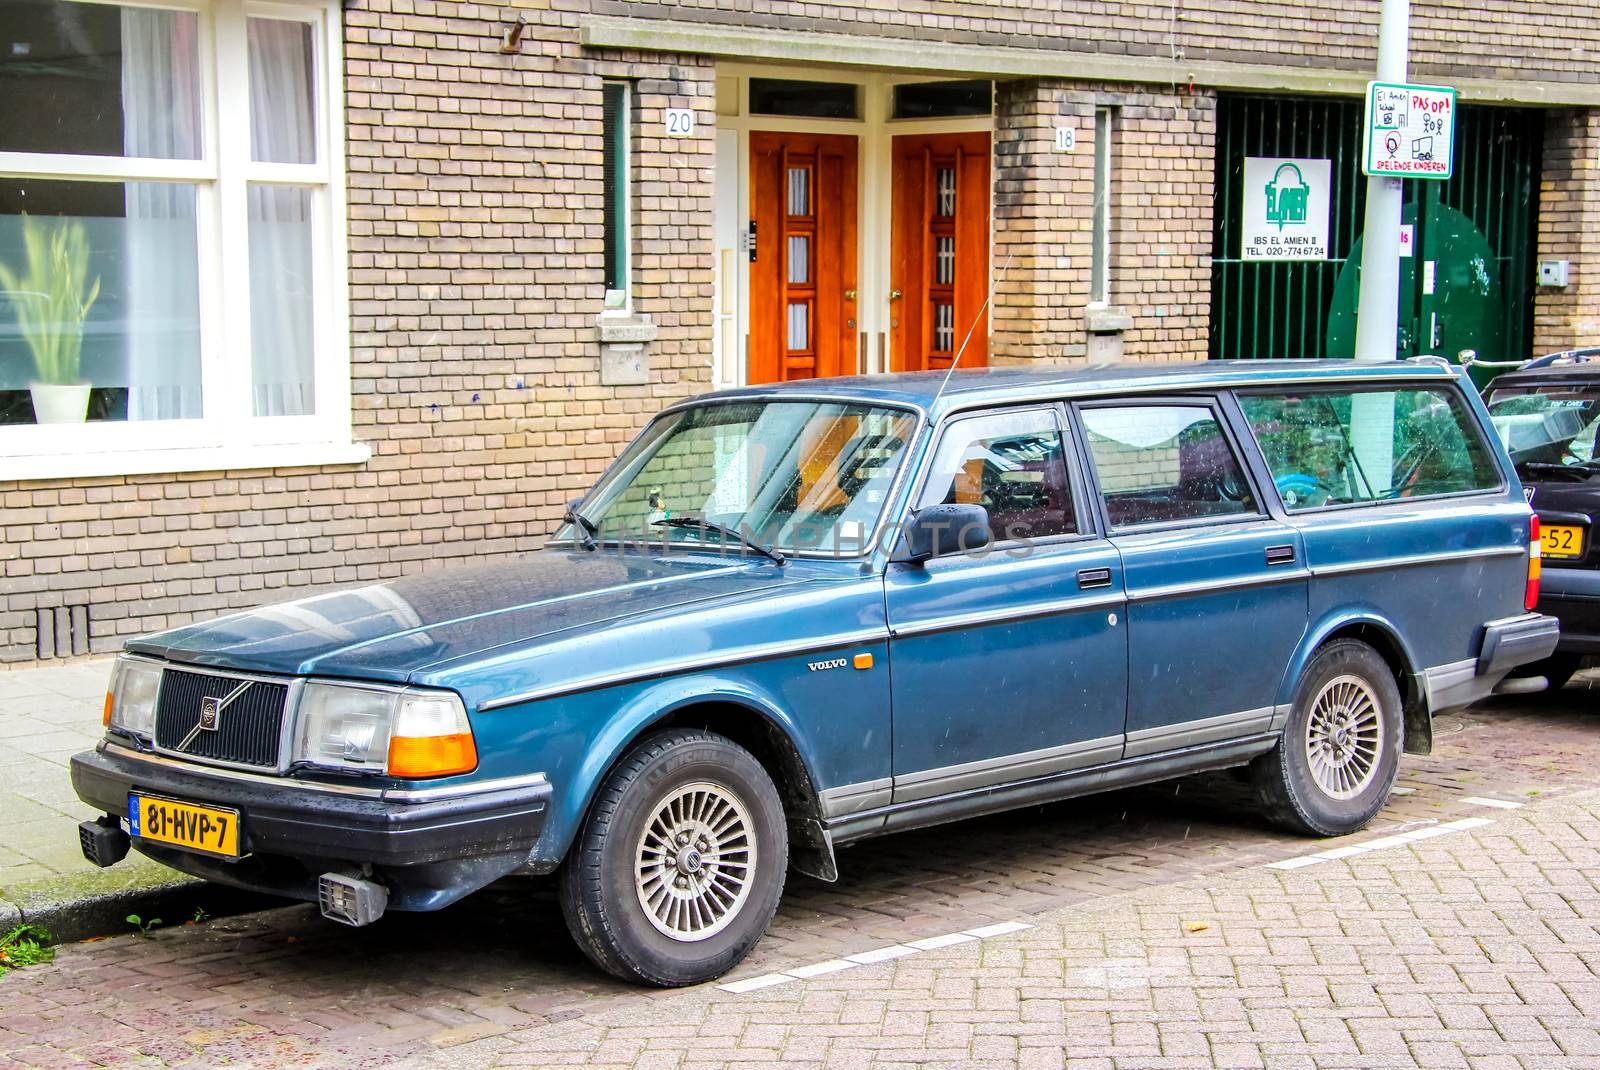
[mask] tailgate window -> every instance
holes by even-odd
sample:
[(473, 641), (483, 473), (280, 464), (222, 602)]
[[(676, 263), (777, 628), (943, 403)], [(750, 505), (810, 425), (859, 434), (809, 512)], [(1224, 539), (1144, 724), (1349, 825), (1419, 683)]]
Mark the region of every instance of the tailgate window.
[(1447, 388), (1413, 388), (1396, 390), (1314, 389), (1244, 393), (1238, 399), (1287, 510), (1299, 511), (1337, 505), (1490, 491), (1502, 487), (1502, 478), (1459, 395)]

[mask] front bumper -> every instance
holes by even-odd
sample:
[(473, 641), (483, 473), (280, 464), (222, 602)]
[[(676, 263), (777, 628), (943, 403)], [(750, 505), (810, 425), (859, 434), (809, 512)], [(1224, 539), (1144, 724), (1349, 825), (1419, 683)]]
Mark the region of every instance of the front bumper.
[(241, 858), (227, 860), (135, 837), (133, 846), (151, 858), (191, 875), (242, 888), (311, 901), (317, 898), (317, 877), (324, 872), (362, 872), (389, 888), (389, 907), (404, 910), (436, 910), (523, 866), (543, 831), (553, 790), (543, 775), (415, 791), (323, 783), (218, 770), (142, 753), (105, 741), (96, 750), (74, 755), (70, 768), (74, 790), (86, 803), (111, 815), (125, 816), (130, 791), (239, 810)]
[(1561, 638), (1556, 648), (1559, 652), (1583, 655), (1600, 655), (1600, 570), (1551, 566), (1547, 564), (1542, 572), (1539, 611), (1560, 618)]

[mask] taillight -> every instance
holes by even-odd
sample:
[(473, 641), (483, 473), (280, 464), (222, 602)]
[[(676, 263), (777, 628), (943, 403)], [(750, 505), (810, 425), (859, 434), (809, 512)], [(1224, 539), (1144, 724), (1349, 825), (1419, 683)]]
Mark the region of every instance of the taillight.
[(1539, 599), (1542, 561), (1540, 519), (1536, 513), (1530, 517), (1530, 535), (1527, 578), (1525, 594), (1525, 609), (1531, 611), (1536, 608)]

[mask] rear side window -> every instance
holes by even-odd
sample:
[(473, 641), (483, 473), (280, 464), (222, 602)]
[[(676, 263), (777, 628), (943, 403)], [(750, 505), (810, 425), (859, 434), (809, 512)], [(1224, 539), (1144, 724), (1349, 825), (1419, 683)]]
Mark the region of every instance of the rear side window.
[(1241, 395), (1239, 400), (1287, 510), (1298, 511), (1332, 505), (1492, 490), (1501, 486), (1501, 477), (1458, 394), (1448, 389), (1275, 392)]
[(1084, 408), (1080, 414), (1113, 530), (1144, 524), (1258, 513), (1257, 506), (1239, 463), (1211, 408), (1203, 405), (1145, 404)]
[(1076, 533), (1077, 529), (1062, 439), (1053, 410), (1030, 410), (1016, 413), (1002, 413), (957, 421), (945, 431), (919, 505), (950, 504), (973, 504), (984, 506), (998, 541)]

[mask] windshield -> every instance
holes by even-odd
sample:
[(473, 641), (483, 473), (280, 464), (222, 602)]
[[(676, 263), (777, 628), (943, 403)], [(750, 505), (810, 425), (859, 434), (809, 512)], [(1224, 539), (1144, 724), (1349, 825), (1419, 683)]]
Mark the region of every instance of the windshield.
[(1520, 387), (1491, 388), (1486, 400), (1495, 429), (1516, 464), (1534, 463), (1587, 466), (1596, 462), (1596, 432), (1600, 422), (1600, 382), (1592, 384), (1554, 384)]
[[(760, 545), (787, 551), (819, 551), (850, 555), (863, 553), (875, 529), (918, 420), (909, 412), (858, 404), (766, 400), (702, 404), (667, 414), (653, 424), (630, 447), (620, 463), (583, 503), (582, 512), (600, 541), (707, 544), (734, 552), (737, 540), (715, 530), (692, 527), (688, 522), (701, 521), (731, 528)], [(570, 528), (556, 537), (572, 539)]]

